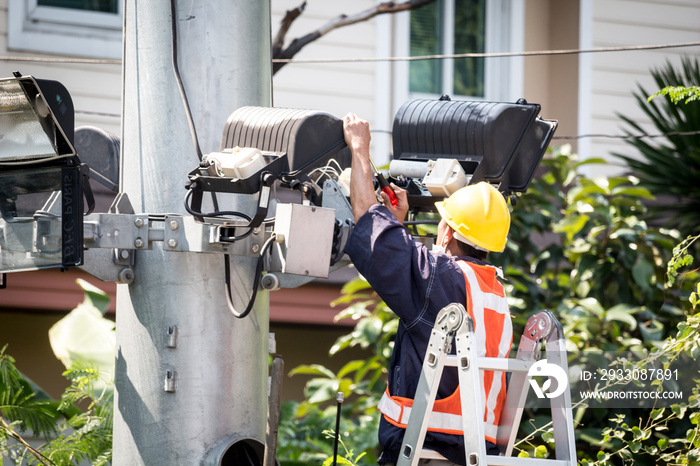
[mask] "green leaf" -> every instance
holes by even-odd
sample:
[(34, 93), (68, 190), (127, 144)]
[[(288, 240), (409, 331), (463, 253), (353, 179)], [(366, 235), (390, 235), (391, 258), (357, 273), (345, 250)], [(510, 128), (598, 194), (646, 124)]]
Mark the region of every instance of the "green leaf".
[(652, 264), (646, 260), (643, 256), (639, 256), (636, 261), (632, 269), (632, 274), (634, 279), (637, 284), (643, 288), (647, 289), (652, 286), (652, 277), (654, 276), (655, 270)]
[(88, 282), (82, 279), (75, 280), (85, 293), (84, 302), (95, 307), (104, 315), (108, 308), (110, 303), (110, 298), (108, 294), (102, 290)]
[(309, 403), (316, 404), (324, 402), (335, 398), (339, 388), (339, 384), (337, 380), (333, 379), (325, 379), (317, 378), (309, 381), (306, 386), (305, 393)]
[(623, 304), (619, 304), (621, 305), (617, 305), (605, 312), (605, 321), (618, 321), (626, 324), (632, 330), (636, 329), (637, 325), (637, 319), (632, 315), (632, 311), (637, 309), (631, 306)]
[(687, 405), (672, 405), (671, 407), (672, 411), (679, 419), (683, 419), (687, 409)]
[(559, 222), (553, 225), (553, 231), (559, 233), (565, 233), (570, 242), (576, 234), (583, 228), (590, 217), (587, 215), (579, 215), (575, 214), (566, 217)]
[(587, 311), (588, 311), (593, 315), (601, 318), (604, 314), (604, 310), (603, 308), (597, 299), (590, 297), (584, 299), (578, 300), (578, 304)]
[(364, 360), (355, 360), (347, 363), (338, 371), (337, 377), (340, 378), (344, 377), (348, 374), (356, 371), (363, 368), (368, 362)]
[(634, 197), (639, 198), (649, 199), (651, 200), (656, 198), (651, 194), (647, 188), (635, 186), (636, 187), (625, 186), (621, 186), (611, 190), (611, 195), (622, 195)]
[(588, 158), (574, 164), (574, 167), (580, 167), (584, 165), (591, 164), (606, 164), (610, 163), (605, 159), (601, 158)]
[(360, 344), (362, 348), (366, 348), (376, 342), (381, 334), (383, 324), (382, 320), (377, 317), (367, 317), (359, 322), (356, 328), (355, 336), (355, 340)]
[(324, 377), (335, 380), (336, 376), (334, 372), (321, 365), (315, 364), (310, 365), (301, 365), (296, 367), (289, 372), (289, 376), (301, 374), (306, 375), (314, 375)]

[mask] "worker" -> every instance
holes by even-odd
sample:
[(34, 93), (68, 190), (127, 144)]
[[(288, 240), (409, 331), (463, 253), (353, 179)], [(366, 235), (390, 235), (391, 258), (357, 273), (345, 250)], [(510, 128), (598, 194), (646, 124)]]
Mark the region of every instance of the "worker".
[[(452, 303), (462, 303), (474, 321), (479, 356), (508, 357), (512, 342), (512, 325), (503, 287), (498, 279), (502, 272), (484, 261), (488, 251), (503, 251), (510, 224), (510, 215), (503, 195), (486, 182), (463, 187), (436, 206), (441, 218), (433, 251), (414, 239), (402, 225), (409, 207), (406, 191), (392, 184), (397, 200), (395, 207), (385, 192), (380, 193), (383, 203), (377, 202), (369, 156), (370, 134), (368, 122), (350, 113), (343, 118), (345, 140), (352, 153), (350, 189), (352, 209), (356, 224), (345, 250), (359, 272), (400, 319), (390, 363), (387, 391), (378, 406), (382, 413), (378, 435), (381, 449), (379, 464), (391, 465), (397, 462), (406, 426), (402, 407), (415, 395), (425, 353), (437, 314), (445, 306)], [(455, 464), (466, 465), (461, 424), (457, 369), (450, 366), (444, 370), (433, 410), (457, 415), (440, 417), (458, 421), (456, 425), (437, 420), (428, 430), (424, 443), (425, 447), (436, 451)], [(461, 413), (465, 416), (482, 416), (484, 420), (487, 454), (500, 454), (495, 444), (496, 431), (505, 398), (505, 372), (485, 371), (482, 378), (485, 413)]]

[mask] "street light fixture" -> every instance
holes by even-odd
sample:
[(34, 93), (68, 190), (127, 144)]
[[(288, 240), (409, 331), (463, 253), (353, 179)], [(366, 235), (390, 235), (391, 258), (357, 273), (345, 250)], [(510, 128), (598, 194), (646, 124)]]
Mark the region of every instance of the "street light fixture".
[(73, 145), (74, 125), (74, 109), (70, 94), (60, 82), (35, 78), (15, 72), (14, 77), (0, 80), (0, 273), (81, 265), (83, 256), (83, 194), (85, 189), (89, 204), (94, 204), (88, 184), (83, 181), (88, 168), (80, 162)]

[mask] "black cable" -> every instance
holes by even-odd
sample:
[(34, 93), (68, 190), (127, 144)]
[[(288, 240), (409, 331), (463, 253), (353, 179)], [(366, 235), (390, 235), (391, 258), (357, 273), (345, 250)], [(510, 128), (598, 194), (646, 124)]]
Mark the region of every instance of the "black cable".
[[(234, 216), (245, 219), (250, 223), (253, 219), (246, 214), (236, 211), (218, 211), (205, 213), (195, 212), (188, 203), (194, 190), (189, 189), (184, 201), (185, 208), (189, 214), (197, 218), (208, 217), (213, 217)], [(223, 242), (227, 242), (231, 243), (249, 236), (254, 230), (254, 228), (245, 225), (239, 227), (244, 228), (248, 227), (247, 231), (241, 235), (231, 237), (223, 236), (219, 239)], [(215, 208), (219, 208), (216, 202), (216, 197), (212, 196), (215, 204)], [(239, 228), (236, 226), (232, 226), (229, 228)]]
[(184, 202), (185, 208), (188, 213), (196, 217), (211, 217), (234, 216), (239, 217), (244, 219), (250, 222), (252, 220), (250, 216), (238, 211), (217, 211), (205, 213), (197, 212), (192, 209), (189, 204), (189, 200), (193, 194), (193, 190), (189, 189)]
[[(246, 232), (241, 235), (235, 236), (220, 236), (219, 241), (228, 243), (232, 243), (239, 240), (243, 239), (250, 235), (255, 229), (255, 228), (250, 227)], [(236, 227), (231, 227), (234, 228)]]
[(177, 29), (177, 14), (175, 0), (170, 0), (171, 18), (171, 47), (172, 53), (171, 57), (173, 70), (175, 77), (183, 103), (187, 118), (195, 150), (200, 161), (201, 161), (203, 157), (199, 143), (197, 134), (186, 93), (179, 70), (178, 60)]
[(262, 271), (264, 263), (264, 257), (267, 251), (275, 240), (276, 236), (273, 232), (271, 237), (264, 243), (257, 261), (256, 268), (251, 296), (245, 310), (240, 313), (235, 310), (232, 300), (231, 294), (229, 254), (224, 254), (225, 278), (225, 285), (227, 304), (232, 314), (237, 318), (244, 318), (249, 314), (253, 307), (262, 275)]

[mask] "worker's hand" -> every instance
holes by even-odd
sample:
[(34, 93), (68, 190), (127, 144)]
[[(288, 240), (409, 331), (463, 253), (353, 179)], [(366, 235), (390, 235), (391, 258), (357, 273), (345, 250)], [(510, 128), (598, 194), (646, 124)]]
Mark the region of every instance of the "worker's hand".
[(355, 156), (356, 155), (361, 155), (369, 157), (369, 147), (371, 138), (369, 126), (368, 122), (358, 117), (352, 113), (348, 113), (343, 119), (343, 125), (345, 141)]
[(380, 193), (383, 203), (396, 218), (399, 222), (403, 223), (409, 208), (406, 190), (400, 188), (393, 183), (390, 184), (396, 196), (397, 200), (397, 206), (395, 207), (391, 204), (389, 196), (385, 192), (381, 191)]

